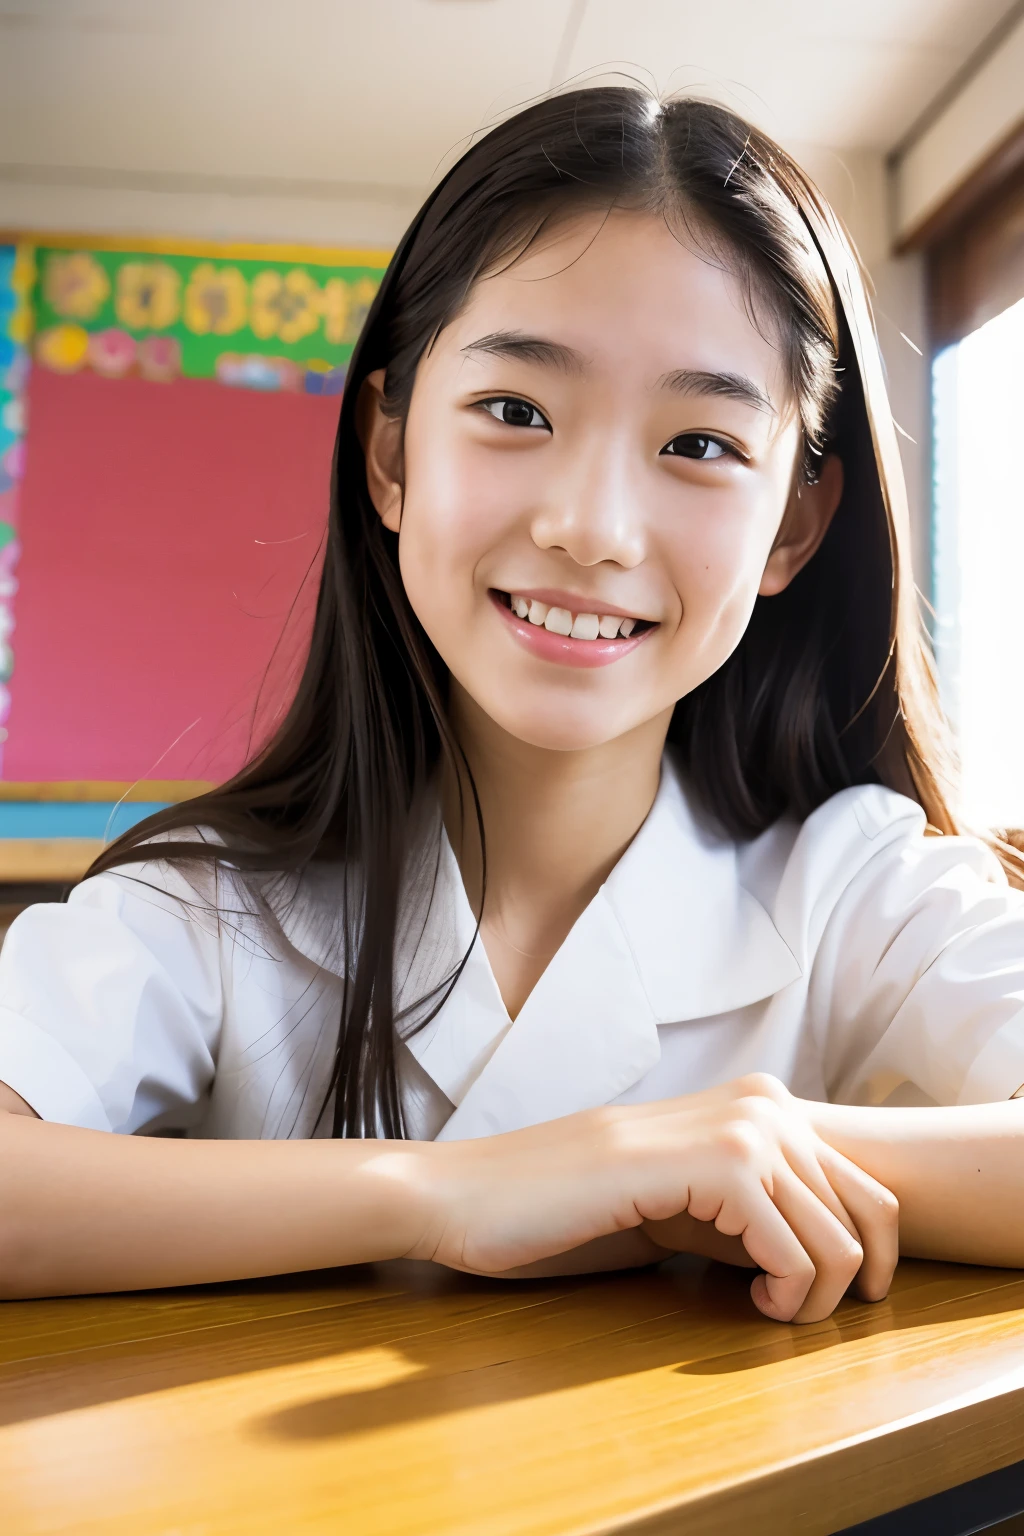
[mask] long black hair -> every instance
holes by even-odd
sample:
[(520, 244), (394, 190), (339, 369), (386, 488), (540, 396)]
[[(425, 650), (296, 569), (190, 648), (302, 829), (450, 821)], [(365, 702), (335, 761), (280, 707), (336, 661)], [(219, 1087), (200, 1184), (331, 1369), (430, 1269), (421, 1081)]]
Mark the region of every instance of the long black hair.
[[(330, 1097), (335, 1135), (403, 1134), (395, 1065), (395, 946), (406, 856), (427, 789), (443, 757), (454, 767), (461, 758), (446, 715), (447, 671), (408, 603), (399, 572), (396, 536), (384, 529), (369, 497), (355, 414), (360, 387), (371, 370), (385, 369), (385, 408), (400, 418), (408, 407), (420, 358), (461, 307), (478, 278), (525, 250), (544, 228), (584, 207), (659, 211), (710, 260), (726, 264), (744, 283), (753, 319), (773, 326), (801, 415), (808, 474), (822, 451), (838, 453), (846, 475), (842, 501), (821, 549), (783, 593), (757, 601), (747, 632), (723, 667), (677, 704), (669, 733), (695, 792), (730, 835), (752, 837), (785, 812), (801, 818), (852, 783), (880, 782), (918, 799), (937, 831), (957, 830), (949, 801), (951, 762), (907, 562), (908, 524), (896, 447), (862, 273), (834, 214), (804, 174), (778, 146), (725, 108), (687, 98), (661, 104), (637, 87), (600, 87), (573, 91), (532, 105), (498, 126), (467, 151), (427, 200), (393, 256), (352, 358), (337, 431), (326, 547), (308, 655), (290, 706), (271, 739), (229, 783), (151, 816), (104, 850), (89, 874), (154, 856), (180, 864), (225, 861), (244, 874), (302, 873), (330, 861), (346, 871), (339, 923), (348, 961)], [(189, 833), (198, 825), (214, 835), (199, 844)]]

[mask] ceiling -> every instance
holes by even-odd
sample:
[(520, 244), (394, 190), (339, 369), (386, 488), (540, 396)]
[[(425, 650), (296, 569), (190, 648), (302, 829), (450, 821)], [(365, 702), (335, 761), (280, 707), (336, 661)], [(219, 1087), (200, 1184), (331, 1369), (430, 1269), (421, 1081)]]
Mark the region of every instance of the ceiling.
[(84, 180), (105, 177), (141, 187), (234, 184), (387, 197), (412, 194), (428, 185), (472, 134), (517, 104), (568, 80), (621, 70), (663, 91), (687, 88), (722, 99), (789, 144), (884, 149), (894, 144), (1009, 7), (1005, 0), (562, 0), (0, 0), (0, 178)]

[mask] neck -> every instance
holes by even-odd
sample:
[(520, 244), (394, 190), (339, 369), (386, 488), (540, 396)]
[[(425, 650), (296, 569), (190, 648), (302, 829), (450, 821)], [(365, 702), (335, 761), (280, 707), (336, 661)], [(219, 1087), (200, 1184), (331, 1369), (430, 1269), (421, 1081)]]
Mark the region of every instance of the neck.
[(537, 747), (510, 736), (485, 715), (452, 680), (451, 719), (479, 796), (486, 841), (486, 893), (485, 898), (472, 794), (467, 781), (462, 782), (463, 809), (460, 813), (458, 776), (450, 773), (443, 786), (444, 820), (471, 904), (481, 921), (483, 939), (509, 1010), (513, 1015), (546, 965), (632, 840), (651, 808), (657, 789), (669, 716), (658, 718), (613, 741), (578, 751), (557, 751)]

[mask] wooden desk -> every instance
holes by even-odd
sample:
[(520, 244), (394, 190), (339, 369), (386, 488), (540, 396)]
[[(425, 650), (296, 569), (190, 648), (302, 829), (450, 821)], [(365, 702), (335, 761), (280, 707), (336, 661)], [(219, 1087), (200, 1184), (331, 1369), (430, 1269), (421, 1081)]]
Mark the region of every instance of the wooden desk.
[(5, 1536), (69, 1532), (80, 1536), (558, 1536), (597, 1533), (788, 1536), (827, 1533), (1024, 1458), (1024, 1275), (906, 1262), (889, 1301), (874, 1307), (847, 1301), (832, 1321), (798, 1330), (757, 1319), (738, 1273), (680, 1259), (661, 1269), (608, 1278), (512, 1285), (482, 1282), (408, 1264), (187, 1291), (0, 1305), (0, 1522)]

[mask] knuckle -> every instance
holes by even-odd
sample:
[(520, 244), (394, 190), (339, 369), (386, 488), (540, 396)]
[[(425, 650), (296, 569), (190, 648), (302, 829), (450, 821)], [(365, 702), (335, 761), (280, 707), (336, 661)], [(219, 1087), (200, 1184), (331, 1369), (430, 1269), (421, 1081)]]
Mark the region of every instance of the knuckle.
[(789, 1097), (788, 1091), (778, 1078), (766, 1072), (754, 1071), (743, 1075), (737, 1082), (736, 1086), (740, 1096), (761, 1098), (781, 1103)]
[(857, 1273), (863, 1264), (864, 1254), (861, 1244), (852, 1238), (840, 1246), (839, 1263), (842, 1270), (849, 1273), (851, 1277)]
[(817, 1278), (818, 1271), (816, 1266), (808, 1255), (794, 1267), (793, 1278), (810, 1289)]
[(877, 1201), (879, 1218), (887, 1227), (894, 1228), (898, 1226), (899, 1216), (899, 1203), (897, 1197), (887, 1190), (882, 1190)]
[(760, 1095), (752, 1095), (739, 1100), (734, 1107), (737, 1114), (756, 1131), (759, 1138), (775, 1142), (783, 1138), (786, 1130), (786, 1117), (785, 1110), (773, 1101)]
[(762, 1138), (757, 1127), (749, 1118), (738, 1114), (732, 1116), (720, 1127), (717, 1138), (720, 1153), (728, 1160), (745, 1166), (759, 1161), (762, 1148)]

